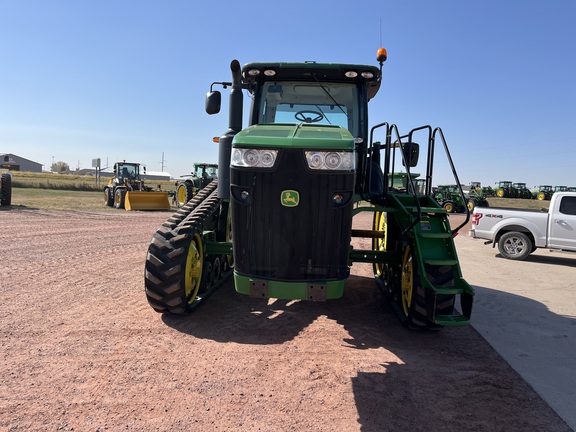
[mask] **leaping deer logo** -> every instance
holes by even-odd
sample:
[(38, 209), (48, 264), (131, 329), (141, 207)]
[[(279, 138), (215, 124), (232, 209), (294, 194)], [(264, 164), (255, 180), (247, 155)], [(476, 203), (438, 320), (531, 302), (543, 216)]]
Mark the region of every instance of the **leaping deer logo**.
[(291, 190), (286, 190), (282, 192), (281, 197), (281, 204), (284, 206), (289, 207), (293, 207), (298, 206), (299, 202), (299, 194), (297, 191)]

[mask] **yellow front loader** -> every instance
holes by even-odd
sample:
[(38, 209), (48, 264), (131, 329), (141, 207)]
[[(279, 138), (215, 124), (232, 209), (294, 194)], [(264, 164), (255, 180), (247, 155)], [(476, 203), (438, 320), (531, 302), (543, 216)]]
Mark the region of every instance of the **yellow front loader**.
[(171, 206), (168, 197), (168, 191), (155, 191), (151, 188), (144, 185), (144, 181), (140, 177), (140, 164), (136, 163), (129, 163), (125, 162), (119, 162), (114, 165), (114, 176), (104, 188), (104, 204), (119, 209), (124, 208), (127, 210), (170, 210)]

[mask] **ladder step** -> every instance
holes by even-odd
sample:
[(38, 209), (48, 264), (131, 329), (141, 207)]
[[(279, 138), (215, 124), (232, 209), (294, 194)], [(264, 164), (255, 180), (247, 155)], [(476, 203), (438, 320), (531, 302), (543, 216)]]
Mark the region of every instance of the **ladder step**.
[[(447, 212), (444, 208), (428, 207), (421, 207), (421, 213), (430, 213), (447, 214)], [(418, 208), (415, 206), (409, 206), (405, 207), (409, 212), (417, 212)]]
[(437, 315), (434, 320), (435, 323), (444, 326), (465, 326), (470, 324), (470, 318), (463, 315)]
[(431, 260), (433, 259), (428, 260), (424, 259), (424, 264), (426, 264), (438, 266), (453, 266), (458, 264), (458, 261), (455, 259), (435, 260)]
[(442, 239), (451, 238), (453, 234), (447, 232), (441, 233), (431, 233), (419, 232), (418, 235), (423, 238), (438, 239)]
[(437, 295), (457, 295), (461, 294), (465, 291), (463, 288), (455, 286), (433, 286), (433, 289)]

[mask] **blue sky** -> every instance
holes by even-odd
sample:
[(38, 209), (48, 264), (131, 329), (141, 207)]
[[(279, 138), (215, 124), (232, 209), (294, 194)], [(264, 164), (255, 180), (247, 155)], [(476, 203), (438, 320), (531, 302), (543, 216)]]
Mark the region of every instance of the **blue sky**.
[[(92, 159), (101, 157), (103, 164), (123, 159), (145, 163), (149, 170), (160, 171), (164, 152), (164, 169), (175, 177), (191, 172), (193, 162), (217, 162), (217, 146), (211, 139), (227, 130), (227, 95), (223, 93), (224, 109), (217, 117), (204, 113), (204, 99), (212, 81), (230, 80), (229, 62), (236, 57), (242, 64), (254, 61), (297, 61), (314, 60), (319, 62), (376, 64), (375, 55), (381, 43), (388, 51), (381, 91), (371, 103), (371, 124), (385, 121), (397, 124), (402, 131), (425, 124), (442, 127), (462, 182), (479, 181), (488, 186), (502, 179), (527, 183), (529, 187), (541, 184), (576, 186), (576, 3), (572, 0), (516, 2), (497, 0), (411, 0), (348, 2), (293, 1), (289, 3), (220, 1), (216, 2), (108, 0), (78, 1), (0, 0), (0, 153), (14, 153), (49, 167), (53, 160), (66, 162), (73, 168), (90, 168)], [(435, 184), (450, 182), (450, 174), (441, 163), (435, 173)]]

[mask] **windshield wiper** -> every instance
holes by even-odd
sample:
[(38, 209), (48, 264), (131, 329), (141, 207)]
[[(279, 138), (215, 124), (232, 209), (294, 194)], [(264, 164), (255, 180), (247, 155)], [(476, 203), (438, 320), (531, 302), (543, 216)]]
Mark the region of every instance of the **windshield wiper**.
[(319, 84), (321, 88), (328, 96), (334, 103), (346, 116), (348, 119), (348, 113), (341, 107), (343, 106), (339, 104), (325, 87), (322, 83), (316, 76), (314, 73), (313, 76), (317, 83)]

